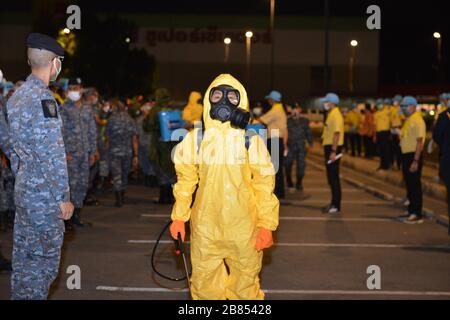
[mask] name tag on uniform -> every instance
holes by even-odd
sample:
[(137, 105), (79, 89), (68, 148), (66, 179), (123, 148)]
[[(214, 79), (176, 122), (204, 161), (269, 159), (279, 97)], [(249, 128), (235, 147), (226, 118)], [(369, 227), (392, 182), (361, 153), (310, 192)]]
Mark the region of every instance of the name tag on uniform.
[(55, 101), (50, 99), (43, 99), (45, 100), (41, 100), (42, 107), (45, 119), (46, 118), (57, 118), (58, 114), (57, 113), (57, 105)]

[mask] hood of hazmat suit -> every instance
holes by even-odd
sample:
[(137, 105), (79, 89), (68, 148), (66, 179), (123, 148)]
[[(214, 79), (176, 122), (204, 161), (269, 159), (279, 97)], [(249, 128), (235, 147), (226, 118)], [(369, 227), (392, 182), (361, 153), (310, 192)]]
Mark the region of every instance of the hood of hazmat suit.
[(201, 98), (201, 93), (193, 91), (192, 93), (191, 91), (189, 98), (188, 103), (183, 110), (183, 115), (182, 115), (184, 120), (192, 123), (197, 121), (201, 121), (203, 110), (203, 106), (198, 102)]
[[(222, 74), (212, 82), (205, 94), (203, 115), (205, 130), (203, 138), (198, 149), (198, 128), (188, 133), (184, 139), (176, 148), (174, 159), (177, 176), (177, 182), (174, 188), (175, 203), (172, 212), (172, 220), (190, 221), (191, 231), (191, 259), (193, 271), (191, 281), (191, 292), (194, 299), (263, 299), (264, 295), (259, 284), (259, 273), (261, 269), (263, 253), (256, 250), (255, 245), (258, 229), (274, 230), (278, 227), (279, 202), (274, 194), (275, 172), (266, 145), (258, 134), (251, 137), (248, 151), (245, 145), (245, 130), (232, 128), (229, 121), (223, 123), (210, 117), (210, 106), (209, 96), (212, 88), (222, 85), (229, 85), (240, 92), (239, 108), (249, 111), (247, 94), (241, 83), (229, 74)], [(198, 182), (198, 189), (191, 209), (192, 196)], [(228, 275), (224, 261), (229, 269)]]

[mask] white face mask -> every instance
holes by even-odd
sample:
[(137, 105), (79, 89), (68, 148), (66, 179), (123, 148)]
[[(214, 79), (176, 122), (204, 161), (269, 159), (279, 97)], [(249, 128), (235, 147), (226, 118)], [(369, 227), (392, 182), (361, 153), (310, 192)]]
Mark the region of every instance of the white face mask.
[(331, 110), (330, 109), (330, 105), (327, 103), (324, 104), (324, 109), (327, 111)]
[(78, 91), (68, 91), (68, 98), (72, 101), (77, 102), (81, 97), (81, 93)]
[[(61, 60), (58, 59), (59, 58), (54, 58), (56, 59), (53, 59), (53, 66), (56, 72), (53, 78), (50, 79), (50, 81), (56, 81), (57, 78), (60, 72), (61, 72), (62, 66)], [(59, 61), (59, 66), (60, 64), (59, 70), (56, 66), (55, 60), (56, 61), (57, 60)]]

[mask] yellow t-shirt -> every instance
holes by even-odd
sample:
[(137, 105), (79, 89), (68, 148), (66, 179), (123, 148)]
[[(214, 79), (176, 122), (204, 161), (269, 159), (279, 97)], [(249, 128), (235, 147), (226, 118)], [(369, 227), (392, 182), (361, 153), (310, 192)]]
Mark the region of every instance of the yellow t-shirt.
[(400, 109), (400, 106), (392, 106), (390, 109), (390, 116), (391, 126), (394, 128), (400, 128), (402, 123), (402, 117)]
[(333, 137), (335, 132), (339, 132), (338, 146), (342, 146), (344, 143), (344, 120), (342, 115), (338, 107), (334, 107), (329, 113), (326, 120), (323, 131), (322, 136), (322, 145), (326, 146), (333, 144)]
[(374, 119), (376, 128), (376, 132), (385, 131), (389, 131), (391, 128), (391, 124), (390, 120), (391, 114), (389, 109), (388, 108), (384, 108), (381, 110), (377, 111), (374, 115)]
[(275, 103), (270, 110), (259, 118), (263, 123), (267, 125), (268, 132), (269, 138), (277, 138), (275, 137), (283, 138), (286, 132), (287, 128), (287, 117), (285, 112), (281, 103)]
[(349, 130), (345, 132), (351, 131), (349, 132), (358, 132), (362, 118), (360, 113), (359, 112), (355, 110), (352, 110), (348, 112), (345, 117), (345, 125)]
[(410, 153), (416, 151), (417, 143), (417, 139), (422, 138), (425, 142), (426, 130), (426, 126), (420, 111), (417, 111), (407, 119), (401, 130), (400, 137), (400, 144), (402, 153)]

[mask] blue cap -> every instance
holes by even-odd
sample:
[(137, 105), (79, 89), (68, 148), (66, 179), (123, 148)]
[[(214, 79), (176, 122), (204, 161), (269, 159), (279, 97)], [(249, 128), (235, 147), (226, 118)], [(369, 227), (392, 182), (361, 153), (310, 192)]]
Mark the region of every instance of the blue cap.
[(390, 98), (386, 98), (385, 100), (384, 98), (384, 104), (387, 105), (391, 105), (392, 104), (392, 100)]
[(450, 93), (442, 93), (440, 96), (440, 101), (442, 101), (450, 99)]
[(378, 98), (376, 101), (376, 105), (384, 105), (384, 100), (382, 98)]
[(282, 96), (280, 92), (276, 91), (271, 91), (269, 95), (265, 96), (265, 99), (271, 99), (275, 101), (276, 102), (281, 102), (282, 100)]
[(394, 102), (401, 102), (403, 98), (401, 95), (395, 95), (393, 99)]
[(319, 100), (323, 103), (328, 103), (326, 102), (332, 103), (336, 105), (338, 105), (340, 100), (339, 99), (338, 95), (337, 95), (333, 93), (329, 93), (324, 97)]
[(417, 98), (415, 98), (411, 96), (408, 96), (404, 97), (401, 103), (402, 106), (417, 105), (418, 103), (416, 99)]

